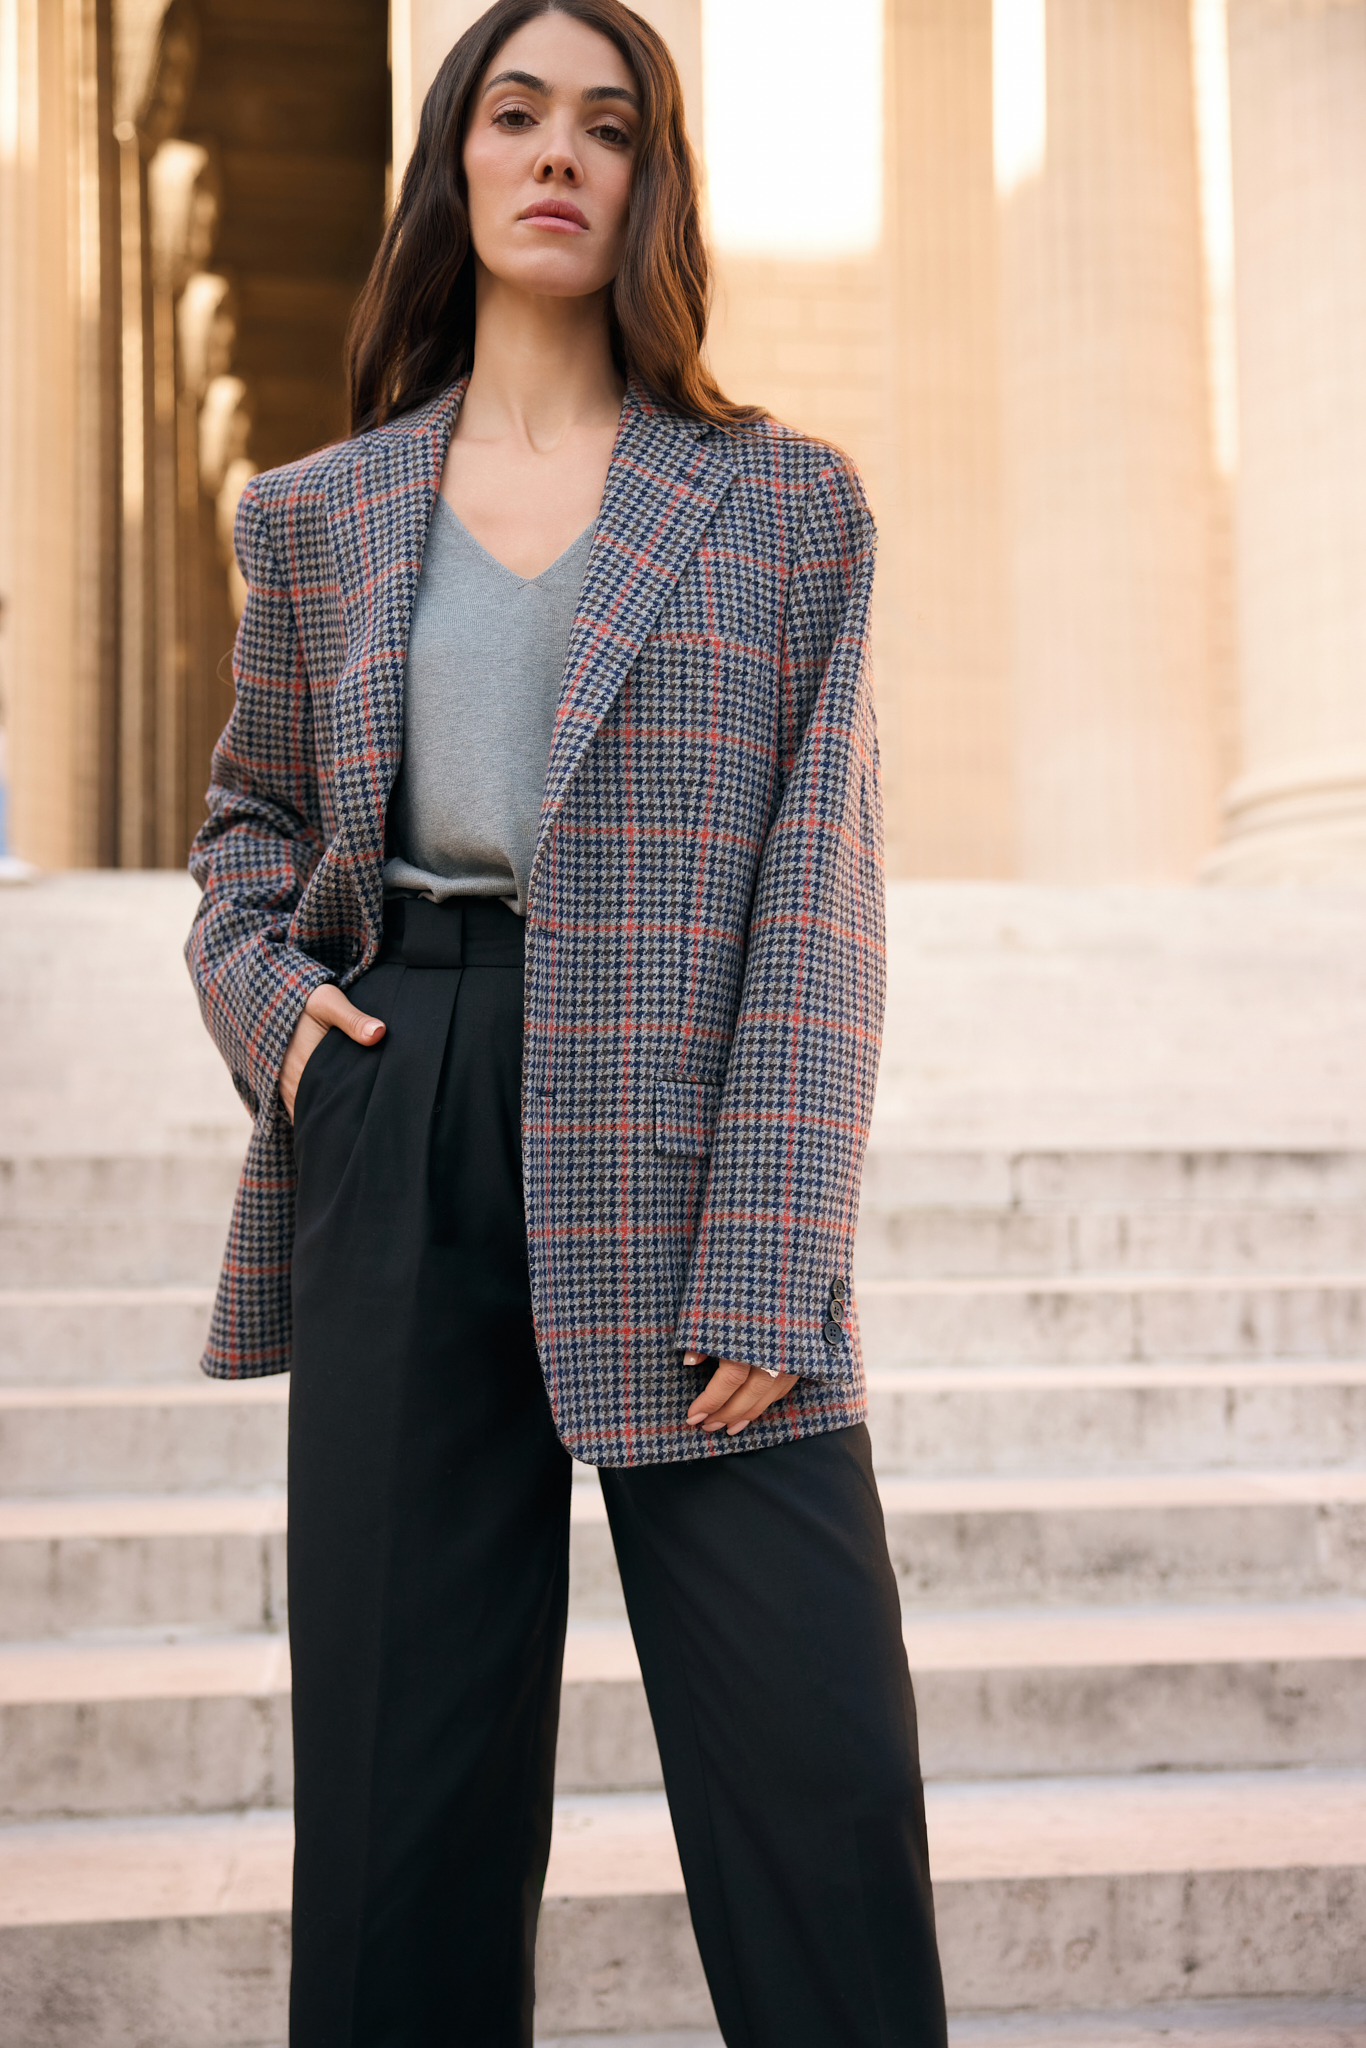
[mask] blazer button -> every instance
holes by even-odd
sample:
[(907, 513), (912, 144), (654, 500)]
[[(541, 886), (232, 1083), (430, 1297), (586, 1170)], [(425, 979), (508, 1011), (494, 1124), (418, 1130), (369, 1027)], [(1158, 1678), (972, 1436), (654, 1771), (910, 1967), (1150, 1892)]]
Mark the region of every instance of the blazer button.
[(843, 1299), (837, 1298), (832, 1298), (829, 1307), (829, 1318), (837, 1324), (842, 1324), (846, 1313), (846, 1305)]
[(832, 1349), (838, 1347), (842, 1336), (842, 1332), (839, 1324), (832, 1320), (827, 1320), (823, 1326), (822, 1334), (825, 1342)]
[(836, 1276), (832, 1281), (830, 1287), (830, 1298), (832, 1302), (844, 1302), (847, 1294), (846, 1284), (842, 1276)]

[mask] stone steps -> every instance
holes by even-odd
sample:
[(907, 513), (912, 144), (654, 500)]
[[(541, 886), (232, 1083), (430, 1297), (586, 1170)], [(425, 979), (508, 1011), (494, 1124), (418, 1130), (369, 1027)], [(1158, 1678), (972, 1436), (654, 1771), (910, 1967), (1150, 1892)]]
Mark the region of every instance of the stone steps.
[[(950, 2015), (949, 2048), (1150, 2048), (1158, 2041), (1166, 2048), (1358, 2048), (1366, 2033), (1366, 2003), (1357, 1999), (1216, 2001), (1040, 2016), (1030, 2013)], [(673, 2030), (661, 2033), (537, 2037), (537, 2048), (723, 2048), (721, 2036), (713, 2031)]]
[(872, 1128), (862, 1185), (862, 1215), (899, 1210), (1063, 1211), (1085, 1216), (1127, 1208), (1180, 1214), (1360, 1206), (1366, 1203), (1366, 1151), (1346, 1147), (1326, 1149), (1231, 1147), (1117, 1147), (1103, 1143), (1006, 1151), (989, 1148), (956, 1149), (926, 1142), (921, 1133), (905, 1139), (881, 1117)]
[(240, 1151), (202, 1155), (128, 1154), (112, 1157), (0, 1158), (0, 1288), (195, 1284), (211, 1288), (216, 1280), (240, 1169)]
[[(855, 1279), (1013, 1277), (1204, 1274), (1254, 1278), (1263, 1273), (1317, 1275), (1366, 1271), (1366, 1212), (1352, 1204), (1300, 1209), (1134, 1208), (988, 1210), (968, 1208), (870, 1209), (865, 1202), (859, 1221)], [(0, 1275), (5, 1273), (5, 1234), (0, 1230)]]
[[(1366, 1773), (1271, 1772), (931, 1785), (927, 1801), (940, 1937), (950, 2004), (978, 2010), (1018, 2006), (1022, 1957), (1028, 1955), (1030, 2002), (1057, 2007), (1132, 2003), (1177, 1995), (1204, 1997), (1348, 1992), (1359, 1986), (1366, 1943)], [(578, 1945), (588, 1964), (622, 1950), (631, 1930), (629, 1916), (612, 1943), (612, 1906), (632, 1895), (679, 1900), (676, 1858), (662, 1800), (621, 1795), (560, 1799), (547, 1890), (548, 1923), (543, 1955), (553, 1968), (560, 1910), (578, 1904)], [(576, 1981), (573, 2008), (558, 2019), (559, 1984), (551, 1975), (542, 2026), (575, 2030), (646, 2023), (620, 2009), (596, 2010), (592, 1977)], [(676, 2024), (694, 2014), (654, 2011), (653, 2023)]]
[(284, 1497), (281, 1490), (256, 1493), (65, 1497), (53, 1499), (0, 1500), (0, 1640), (25, 1640), (105, 1629), (198, 1627), (224, 1631), (282, 1628), (285, 1614)]
[(76, 1282), (87, 1287), (138, 1285), (146, 1288), (181, 1283), (188, 1277), (204, 1287), (215, 1283), (230, 1220), (228, 1211), (207, 1214), (133, 1215), (123, 1218), (74, 1214), (64, 1222), (54, 1218), (0, 1219), (0, 1287), (36, 1288), (69, 1286)]
[[(1160, 2041), (1164, 2048), (1359, 2048), (1366, 2035), (1366, 2001), (1355, 1998), (1320, 2000), (1278, 1998), (1259, 2000), (1214, 2000), (1085, 2013), (959, 2015), (950, 2023), (950, 2048), (1148, 2048)], [(704, 2034), (697, 2048), (713, 2048)], [(630, 2048), (630, 2044), (618, 2039), (613, 2048)], [(575, 2048), (591, 2048), (581, 2036)]]
[[(1300, 1274), (1366, 1271), (1366, 1154), (1248, 1155), (1062, 1153), (991, 1157), (888, 1150), (875, 1145), (869, 1155), (859, 1233), (858, 1272), (865, 1279), (1144, 1274)], [(232, 1153), (0, 1158), (0, 1287), (154, 1286), (185, 1280), (213, 1284), (236, 1183), (238, 1160)]]
[[(933, 1785), (926, 1794), (940, 1936), (951, 2001), (981, 2012), (1017, 2006), (1023, 1953), (1035, 2003), (1080, 2008), (1183, 1998), (1347, 1995), (1360, 1984), (1366, 1917), (1366, 1771), (1273, 1772)], [(45, 1823), (0, 1829), (0, 1977), (16, 2038), (54, 2048), (112, 2047), (126, 2013), (137, 2010), (142, 2048), (195, 2048), (282, 2038), (291, 1833), (287, 1814), (254, 1812), (181, 1819)], [(711, 2017), (688, 1919), (663, 1795), (616, 1794), (558, 1799), (539, 1948), (539, 2024), (545, 2033), (707, 2026)], [(65, 1993), (54, 2014), (52, 1983)]]
[(1354, 1274), (1261, 1276), (1092, 1274), (1054, 1278), (861, 1279), (855, 1292), (867, 1360), (870, 1365), (1182, 1362), (1246, 1362), (1263, 1359), (1359, 1358), (1366, 1355), (1366, 1271)]
[[(1352, 1274), (1268, 1276), (1092, 1274), (1062, 1278), (860, 1279), (855, 1293), (868, 1366), (971, 1364), (1023, 1365), (1356, 1360), (1366, 1358), (1366, 1271)], [(155, 1286), (13, 1286), (0, 1289), (0, 1384), (187, 1381), (204, 1343), (213, 1287), (171, 1283)]]
[[(917, 1699), (922, 1765), (927, 1780), (1328, 1765), (1366, 1767), (1366, 1602), (1300, 1603), (1277, 1605), (907, 1613), (903, 1627)], [(571, 1627), (566, 1656), (558, 1780), (563, 1790), (647, 1789), (658, 1784), (658, 1762), (629, 1632), (621, 1623)]]
[[(859, 1273), (869, 1278), (1150, 1274), (1301, 1274), (1366, 1271), (1366, 1154), (1061, 1152), (994, 1156), (899, 1150), (876, 1142), (867, 1160), (858, 1249)], [(203, 1153), (0, 1157), (0, 1287), (161, 1285), (168, 1281), (213, 1284), (235, 1189), (240, 1156), (220, 1149)]]
[(62, 1154), (0, 1157), (0, 1225), (97, 1221), (120, 1223), (132, 1230), (156, 1230), (188, 1213), (218, 1216), (226, 1221), (235, 1194), (241, 1161), (241, 1150), (203, 1153), (130, 1152), (108, 1155)]
[(1332, 1360), (1231, 1363), (873, 1367), (869, 1371), (869, 1420), (879, 1469), (920, 1475), (1068, 1471), (1176, 1470), (1275, 1463), (1280, 1466), (1329, 1464), (1360, 1459), (1366, 1440), (1366, 1363)]
[(197, 1373), (193, 1382), (166, 1384), (0, 1386), (0, 1488), (7, 1499), (68, 1494), (192, 1492), (285, 1484), (289, 1375), (216, 1383)]
[[(1366, 1218), (1345, 1205), (1337, 1211), (1199, 1212), (1189, 1218), (1173, 1211), (1126, 1210), (1110, 1214), (936, 1210), (862, 1213), (855, 1266), (856, 1279), (1003, 1276), (1037, 1278), (1194, 1273), (1249, 1279), (1265, 1273), (1301, 1275), (1366, 1272)], [(0, 1216), (0, 1288), (161, 1285), (189, 1280), (209, 1287), (216, 1279), (231, 1210), (226, 1203), (203, 1212), (189, 1206), (165, 1213), (36, 1215)]]
[(75, 1385), (161, 1381), (195, 1384), (200, 1378), (196, 1365), (206, 1341), (214, 1295), (213, 1286), (177, 1282), (163, 1286), (55, 1287), (0, 1288), (0, 1385)]
[[(862, 1184), (862, 1216), (901, 1211), (990, 1211), (1085, 1216), (1128, 1210), (1179, 1216), (1225, 1213), (1352, 1211), (1366, 1204), (1366, 1150), (1120, 1149), (1091, 1145), (1063, 1150), (957, 1151), (917, 1142), (906, 1144), (875, 1123)], [(76, 1149), (0, 1152), (0, 1220), (153, 1214), (172, 1218), (189, 1210), (224, 1212), (232, 1202), (247, 1126), (241, 1120), (241, 1145), (217, 1142), (198, 1150), (131, 1149), (96, 1152)], [(227, 1083), (214, 1051), (201, 1040), (192, 1044), (195, 1061), (211, 1070), (216, 1096)]]
[[(1038, 1598), (1057, 1603), (1166, 1600), (1281, 1599), (1366, 1596), (1366, 1470), (1334, 1468), (880, 1479), (890, 1550), (903, 1602), (907, 1607), (998, 1606)], [(252, 1629), (283, 1626), (285, 1506), (279, 1489), (248, 1493), (70, 1496), (0, 1500), (0, 1641), (128, 1627)], [(575, 1485), (571, 1510), (571, 1614), (578, 1620), (619, 1620), (625, 1612), (604, 1507), (595, 1483)]]
[[(1225, 1364), (880, 1368), (870, 1372), (870, 1422), (880, 1468), (923, 1476), (1052, 1471), (1190, 1470), (1251, 1465), (1316, 1466), (1351, 1462), (1366, 1444), (1366, 1362), (1328, 1360)], [(228, 1489), (284, 1482), (289, 1387), (286, 1374), (233, 1384), (195, 1378), (184, 1383), (0, 1386), (0, 1486), (7, 1498), (64, 1494)]]
[[(912, 1479), (880, 1476), (889, 1545), (903, 1605), (912, 1608), (1009, 1605), (1034, 1600), (1055, 1604), (1359, 1596), (1366, 1593), (1366, 1470), (1329, 1469)], [(602, 1499), (591, 1486), (576, 1487), (573, 1506), (571, 1612), (578, 1620), (617, 1620), (624, 1614)]]
[[(1358, 2048), (1366, 2028), (1366, 2006), (1354, 1999), (1304, 2000), (1201, 2001), (1198, 2005), (1166, 2005), (1101, 2012), (1053, 2015), (950, 2015), (949, 2048), (1057, 2048), (1149, 2048), (1158, 2041), (1166, 2048)], [(536, 2036), (536, 2048), (725, 2048), (719, 2032), (669, 2029), (663, 2032)]]
[(288, 1806), (293, 1792), (288, 1643), (281, 1633), (153, 1640), (127, 1635), (115, 1640), (40, 1641), (0, 1646), (0, 1820), (44, 1818), (150, 1815)]
[[(1194, 1608), (969, 1611), (906, 1616), (905, 1635), (919, 1709), (923, 1769), (928, 1780), (1314, 1766), (1366, 1767), (1366, 1602)], [(0, 1645), (0, 1820), (196, 1812), (287, 1806), (292, 1795), (288, 1647), (282, 1634), (227, 1635)], [(658, 1790), (662, 1779), (630, 1630), (611, 1623), (572, 1625), (567, 1645), (556, 1779), (562, 1791)]]

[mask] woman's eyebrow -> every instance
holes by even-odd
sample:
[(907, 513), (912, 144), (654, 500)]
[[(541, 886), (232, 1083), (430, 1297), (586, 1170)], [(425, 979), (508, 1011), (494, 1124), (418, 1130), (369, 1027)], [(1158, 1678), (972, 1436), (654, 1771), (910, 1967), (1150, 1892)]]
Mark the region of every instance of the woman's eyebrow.
[[(534, 74), (519, 70), (507, 70), (490, 79), (484, 90), (484, 95), (503, 83), (514, 83), (545, 98), (553, 97), (553, 87)], [(583, 89), (581, 96), (583, 103), (588, 104), (614, 100), (624, 101), (640, 112), (640, 102), (638, 96), (627, 88), (606, 85)]]
[(628, 89), (615, 86), (599, 86), (584, 89), (580, 97), (584, 103), (593, 103), (611, 100), (624, 101), (640, 112), (640, 101), (638, 96)]
[(544, 81), (535, 75), (528, 72), (517, 70), (508, 70), (496, 75), (485, 88), (485, 95), (495, 87), (504, 83), (512, 83), (520, 85), (545, 97), (551, 96), (552, 88)]

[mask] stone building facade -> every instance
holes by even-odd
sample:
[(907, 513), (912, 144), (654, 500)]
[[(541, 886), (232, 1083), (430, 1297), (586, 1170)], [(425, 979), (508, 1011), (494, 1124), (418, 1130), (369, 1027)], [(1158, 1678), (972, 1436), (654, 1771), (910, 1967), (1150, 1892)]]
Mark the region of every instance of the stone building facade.
[[(864, 469), (882, 531), (876, 654), (893, 873), (1094, 883), (1366, 877), (1366, 89), (1366, 0), (1227, 0), (1237, 287), (1239, 464), (1231, 486), (1216, 460), (1189, 0), (1040, 0), (1047, 64), (1039, 156), (1004, 188), (993, 164), (993, 0), (884, 0), (884, 233), (876, 252), (844, 258), (721, 254), (710, 351), (725, 388), (847, 448)], [(231, 703), (226, 663), (236, 601), (227, 535), (244, 477), (342, 432), (341, 332), (382, 226), (386, 174), (402, 170), (422, 93), (474, 0), (0, 0), (3, 410), (3, 654), (15, 851), (44, 865), (176, 865), (196, 821), (211, 742)], [(703, 142), (701, 0), (648, 0), (681, 65), (696, 140)]]
[(178, 866), (200, 815), (211, 747), (232, 705), (228, 661), (237, 604), (229, 536), (237, 497), (248, 475), (338, 436), (346, 426), (339, 356), (344, 325), (383, 226), (390, 115), (386, 0), (20, 0), (6, 0), (8, 129), (3, 192), (5, 674), (14, 846), (41, 865)]

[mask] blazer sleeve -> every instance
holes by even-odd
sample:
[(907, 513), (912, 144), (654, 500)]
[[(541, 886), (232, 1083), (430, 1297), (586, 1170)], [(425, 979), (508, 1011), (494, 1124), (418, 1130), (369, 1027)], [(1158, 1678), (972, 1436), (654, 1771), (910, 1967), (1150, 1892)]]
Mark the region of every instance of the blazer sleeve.
[(207, 819), (191, 847), (190, 868), (204, 893), (185, 951), (204, 1019), (252, 1116), (273, 1118), (278, 1112), (278, 1076), (292, 1032), (312, 988), (336, 978), (329, 969), (289, 943), (292, 916), (323, 847), (309, 685), (290, 585), (274, 544), (266, 509), (249, 483), (239, 502), (233, 539), (248, 591), (234, 650), (235, 709), (213, 755)]
[[(850, 1275), (863, 1158), (873, 1102), (885, 1000), (885, 921), (881, 802), (868, 638), (876, 534), (857, 477), (848, 465), (833, 462), (812, 487), (787, 597), (781, 661), (787, 779), (762, 855), (751, 914), (740, 1005), (715, 1131), (707, 1186), (676, 1335), (677, 1346), (818, 1379), (850, 1380), (857, 1372)], [(841, 1282), (847, 1306), (832, 1314), (828, 1303)]]

